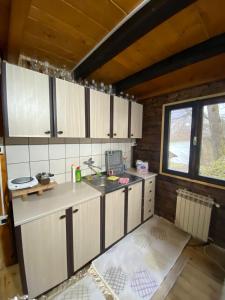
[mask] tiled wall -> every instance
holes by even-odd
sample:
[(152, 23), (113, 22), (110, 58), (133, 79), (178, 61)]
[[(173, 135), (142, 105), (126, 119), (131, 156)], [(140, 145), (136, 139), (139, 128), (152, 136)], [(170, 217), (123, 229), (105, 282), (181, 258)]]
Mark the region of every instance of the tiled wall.
[(110, 150), (123, 150), (123, 156), (127, 158), (126, 163), (129, 168), (131, 161), (131, 150), (132, 142), (128, 139), (126, 142), (100, 143), (96, 143), (92, 142), (83, 144), (82, 143), (54, 144), (40, 144), (36, 145), (30, 144), (10, 145), (6, 145), (6, 152), (8, 176), (9, 179), (25, 176), (33, 176), (40, 172), (51, 172), (55, 174), (56, 180), (59, 184), (71, 180), (71, 166), (74, 162), (76, 166), (80, 165), (82, 172), (82, 176), (90, 174), (90, 170), (82, 163), (92, 156), (96, 166), (102, 167), (102, 171), (105, 171), (105, 151)]

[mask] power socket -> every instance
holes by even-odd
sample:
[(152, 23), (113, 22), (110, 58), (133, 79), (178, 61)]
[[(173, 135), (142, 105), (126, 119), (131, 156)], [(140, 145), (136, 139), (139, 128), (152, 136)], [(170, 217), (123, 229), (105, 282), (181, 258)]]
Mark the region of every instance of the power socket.
[(6, 224), (7, 223), (8, 215), (2, 215), (4, 216), (0, 216), (0, 226)]

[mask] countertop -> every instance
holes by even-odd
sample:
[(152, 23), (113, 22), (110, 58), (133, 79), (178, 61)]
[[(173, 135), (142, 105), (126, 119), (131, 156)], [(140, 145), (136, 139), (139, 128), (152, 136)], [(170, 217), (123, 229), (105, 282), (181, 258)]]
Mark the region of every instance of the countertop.
[(157, 176), (157, 174), (155, 173), (149, 172), (145, 174), (139, 174), (135, 168), (130, 168), (125, 171), (125, 172), (138, 176), (144, 179), (149, 179), (149, 178)]
[(61, 210), (63, 210), (78, 204), (97, 197), (101, 196), (101, 193), (97, 190), (91, 187), (82, 181), (81, 183), (68, 183), (58, 184), (54, 189), (44, 192), (41, 196), (35, 195), (37, 194), (29, 195), (24, 201), (20, 198), (16, 198), (12, 200), (13, 206), (14, 222), (14, 226), (18, 226), (39, 218), (55, 212)]

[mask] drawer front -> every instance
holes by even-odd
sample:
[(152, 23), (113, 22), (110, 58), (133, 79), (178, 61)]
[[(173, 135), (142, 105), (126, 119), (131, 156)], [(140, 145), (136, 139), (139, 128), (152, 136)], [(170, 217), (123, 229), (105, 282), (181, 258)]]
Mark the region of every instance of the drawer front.
[(144, 199), (144, 220), (145, 220), (150, 217), (154, 214), (154, 210), (155, 194), (155, 178), (151, 178), (145, 181)]

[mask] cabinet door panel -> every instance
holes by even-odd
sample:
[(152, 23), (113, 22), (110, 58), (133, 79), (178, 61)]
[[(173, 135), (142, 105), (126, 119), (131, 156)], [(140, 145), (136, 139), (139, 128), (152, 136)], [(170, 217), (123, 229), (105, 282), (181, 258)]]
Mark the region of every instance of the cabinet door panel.
[(112, 244), (124, 236), (124, 218), (125, 200), (125, 196), (124, 189), (122, 189), (108, 194), (106, 194), (105, 199), (105, 248), (109, 247)]
[(85, 202), (73, 207), (73, 235), (74, 257), (74, 271), (79, 269), (100, 253), (100, 197), (92, 200)]
[(63, 281), (67, 278), (67, 265), (66, 242), (66, 228), (65, 219), (60, 219), (61, 215), (66, 215), (64, 210), (25, 224), (21, 226), (22, 242), (26, 277), (29, 295), (31, 297), (35, 297), (48, 290)]
[(50, 131), (50, 112), (49, 89), (49, 78), (47, 75), (9, 64), (6, 64), (6, 84), (7, 102), (8, 120), (9, 136), (14, 137), (50, 137), (50, 134), (44, 133)]
[(141, 223), (141, 219), (142, 201), (142, 182), (138, 182), (138, 183), (131, 185), (128, 189), (128, 218), (127, 231), (129, 232), (136, 227)]
[(131, 104), (131, 137), (134, 138), (142, 138), (142, 132), (143, 114), (143, 105), (133, 102)]
[(57, 118), (57, 131), (62, 131), (62, 134), (57, 136), (64, 137), (85, 137), (85, 96), (84, 87), (61, 79), (56, 79), (56, 96)]
[(116, 138), (128, 138), (128, 100), (123, 99), (115, 96), (114, 98), (113, 124), (113, 136)]
[(110, 96), (107, 94), (94, 90), (90, 90), (90, 137), (93, 138), (109, 138), (110, 130)]

